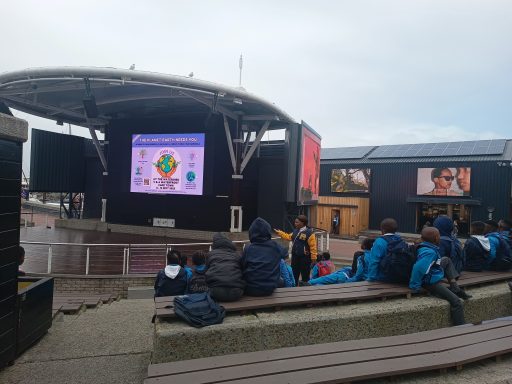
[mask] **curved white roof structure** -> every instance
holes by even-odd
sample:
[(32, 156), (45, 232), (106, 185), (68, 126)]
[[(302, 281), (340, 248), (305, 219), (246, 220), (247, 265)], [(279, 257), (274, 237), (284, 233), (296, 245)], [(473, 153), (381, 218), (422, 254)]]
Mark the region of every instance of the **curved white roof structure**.
[(0, 74), (0, 102), (14, 109), (60, 122), (92, 128), (99, 128), (116, 119), (143, 118), (212, 111), (241, 121), (270, 121), (268, 129), (284, 128), (288, 123), (296, 123), (293, 118), (273, 104), (242, 89), (187, 77), (134, 70), (92, 67), (45, 67), (33, 68)]

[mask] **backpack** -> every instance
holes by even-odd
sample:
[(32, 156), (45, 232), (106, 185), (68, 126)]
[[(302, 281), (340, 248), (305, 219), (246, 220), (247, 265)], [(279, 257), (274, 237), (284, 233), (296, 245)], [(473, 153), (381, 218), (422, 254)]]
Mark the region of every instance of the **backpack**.
[(207, 292), (209, 289), (206, 280), (205, 270), (200, 272), (195, 270), (194, 270), (191, 278), (188, 285), (188, 292), (191, 293), (196, 293)]
[(465, 255), (462, 251), (461, 243), (448, 236), (441, 236), (440, 239), (445, 240), (450, 242), (450, 252), (449, 256), (457, 272), (459, 273), (463, 270), (465, 263)]
[(510, 246), (509, 246), (507, 241), (500, 236), (492, 236), (498, 239), (498, 246), (496, 250), (496, 257), (492, 264), (492, 268), (498, 271), (507, 271), (512, 269), (512, 258)]
[(415, 247), (406, 243), (403, 239), (397, 239), (390, 236), (384, 236), (382, 237), (388, 244), (386, 254), (380, 261), (379, 268), (381, 272), (389, 282), (396, 283), (403, 283), (407, 284), (409, 282), (414, 264), (416, 260), (416, 256)]
[(214, 301), (207, 292), (202, 293), (198, 293), (181, 296), (176, 296), (174, 299), (174, 309), (176, 316), (187, 322), (190, 325), (198, 328), (210, 325), (222, 323), (225, 316), (225, 309)]
[(328, 264), (327, 264), (323, 262), (319, 262), (318, 264), (317, 262), (318, 272), (318, 277), (326, 276), (327, 275), (331, 274), (331, 270)]

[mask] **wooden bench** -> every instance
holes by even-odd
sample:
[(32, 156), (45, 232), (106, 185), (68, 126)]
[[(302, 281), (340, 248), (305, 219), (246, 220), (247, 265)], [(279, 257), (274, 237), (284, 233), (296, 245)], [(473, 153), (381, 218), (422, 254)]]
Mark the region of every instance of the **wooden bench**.
[[(228, 312), (246, 312), (252, 310), (271, 309), (278, 310), (284, 307), (305, 306), (310, 306), (325, 303), (333, 303), (354, 302), (379, 299), (383, 300), (393, 297), (411, 297), (412, 291), (406, 286), (376, 282), (362, 282), (316, 286), (285, 288), (278, 288), (271, 296), (263, 297), (251, 297), (245, 296), (236, 302), (220, 303)], [(459, 279), (459, 285), (464, 287), (478, 285), (512, 279), (512, 272), (503, 273), (490, 271), (480, 273), (464, 272)], [(155, 301), (155, 317), (161, 319), (171, 319), (175, 317), (174, 310), (174, 297), (157, 297)]]
[(197, 359), (150, 365), (145, 384), (187, 384), (228, 383), (232, 384), (311, 383), (342, 383), (435, 370), (443, 371), (454, 366), (458, 371), (465, 364), (493, 357), (499, 357), (512, 351), (512, 320), (503, 319), (503, 321), (494, 321), (481, 324), (446, 328), (406, 335), (320, 344)]

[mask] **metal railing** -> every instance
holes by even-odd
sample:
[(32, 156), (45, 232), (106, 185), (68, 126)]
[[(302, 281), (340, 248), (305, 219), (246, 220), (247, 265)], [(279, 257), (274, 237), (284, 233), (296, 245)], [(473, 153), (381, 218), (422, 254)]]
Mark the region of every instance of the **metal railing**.
[[(139, 244), (119, 243), (115, 244), (38, 242), (34, 241), (19, 241), (25, 247), (25, 262), (23, 267), (27, 272), (49, 274), (105, 275), (153, 274), (166, 266), (166, 255), (169, 250), (175, 249), (187, 254), (198, 250), (207, 251), (211, 250), (212, 242), (151, 244)], [(318, 251), (322, 252), (329, 249), (329, 233), (324, 232), (316, 232)], [(249, 240), (232, 241), (241, 252)]]

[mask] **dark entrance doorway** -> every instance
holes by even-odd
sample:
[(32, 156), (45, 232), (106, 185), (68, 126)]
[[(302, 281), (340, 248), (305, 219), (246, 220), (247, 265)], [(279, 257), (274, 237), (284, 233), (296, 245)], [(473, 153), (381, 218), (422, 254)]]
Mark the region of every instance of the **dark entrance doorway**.
[(445, 215), (454, 220), (455, 230), (458, 236), (467, 237), (469, 234), (469, 224), (471, 220), (471, 207), (463, 204), (445, 204), (423, 203), (418, 203), (417, 226), (417, 231), (420, 232), (425, 225), (431, 226), (436, 218), (441, 215)]
[(331, 212), (331, 233), (334, 234), (339, 235), (340, 233), (340, 210), (333, 209)]

